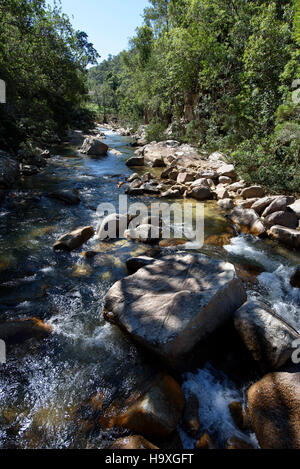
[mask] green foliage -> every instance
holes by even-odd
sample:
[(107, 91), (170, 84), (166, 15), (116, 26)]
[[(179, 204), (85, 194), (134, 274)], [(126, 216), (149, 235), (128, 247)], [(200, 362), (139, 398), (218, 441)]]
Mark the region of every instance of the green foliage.
[(84, 32), (73, 30), (69, 20), (56, 5), (53, 9), (46, 5), (46, 0), (2, 0), (0, 4), (0, 70), (1, 78), (5, 80), (7, 87), (7, 105), (0, 107), (1, 118), (0, 137), (1, 146), (16, 149), (21, 141), (31, 138), (37, 140), (45, 140), (53, 133), (62, 133), (81, 113), (80, 122), (84, 117), (84, 102), (87, 97), (86, 76), (86, 67), (88, 63), (95, 63), (97, 54)]
[[(181, 0), (150, 0), (144, 14), (145, 25), (137, 29), (136, 35), (131, 41), (129, 50), (94, 69), (91, 73), (95, 76), (99, 73), (102, 79), (95, 79), (97, 86), (110, 85), (106, 92), (107, 96), (113, 97), (113, 109), (121, 121), (136, 126), (140, 123), (149, 124), (149, 139), (166, 138), (161, 129), (171, 124), (181, 123), (172, 136), (208, 150), (221, 149), (233, 154), (243, 175), (253, 181), (257, 180), (273, 188), (296, 190), (296, 176), (291, 176), (297, 168), (299, 140), (299, 105), (295, 100), (296, 89), (300, 87), (300, 66), (299, 35), (299, 0)], [(260, 171), (251, 171), (252, 166)], [(114, 86), (110, 82), (112, 75)]]
[(146, 138), (148, 142), (159, 141), (163, 140), (165, 138), (165, 134), (164, 133), (166, 129), (166, 127), (163, 123), (159, 122), (151, 121), (147, 127), (146, 132)]

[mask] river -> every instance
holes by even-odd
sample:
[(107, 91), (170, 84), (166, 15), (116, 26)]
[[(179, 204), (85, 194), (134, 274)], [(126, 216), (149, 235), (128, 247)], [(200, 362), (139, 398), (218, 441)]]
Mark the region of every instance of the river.
[[(119, 329), (102, 320), (102, 308), (104, 295), (113, 283), (127, 274), (125, 262), (129, 257), (147, 252), (148, 247), (123, 240), (101, 244), (95, 236), (81, 250), (93, 249), (100, 252), (93, 262), (86, 260), (79, 250), (70, 254), (53, 252), (52, 245), (59, 236), (80, 226), (89, 225), (97, 226), (97, 206), (104, 201), (118, 206), (118, 196), (125, 191), (117, 187), (118, 182), (132, 173), (125, 163), (127, 158), (133, 155), (130, 138), (102, 129), (106, 135), (106, 144), (122, 152), (122, 156), (111, 155), (96, 159), (79, 154), (76, 149), (66, 145), (56, 149), (57, 155), (49, 160), (47, 167), (38, 175), (27, 177), (0, 208), (0, 308), (1, 320), (12, 318), (39, 317), (54, 327), (54, 335), (42, 342), (31, 340), (8, 350), (7, 364), (0, 367), (0, 448), (106, 448), (115, 438), (114, 432), (95, 431), (87, 435), (79, 430), (74, 422), (80, 406), (90, 395), (101, 389), (112, 396), (132, 387), (137, 377), (137, 370), (144, 368), (144, 358)], [(248, 270), (259, 272), (258, 283), (247, 283), (249, 297), (263, 297), (276, 311), (300, 331), (299, 291), (290, 288), (289, 281), (294, 266), (300, 263), (300, 255), (271, 242), (246, 236), (231, 237), (227, 221), (214, 202), (207, 202), (205, 223), (206, 245), (200, 250), (209, 255), (226, 259)], [(226, 405), (242, 396), (243, 391), (208, 364), (205, 368), (182, 376), (184, 392), (193, 389), (199, 396), (202, 421), (207, 429), (216, 427), (226, 436), (234, 428)], [(79, 189), (81, 200), (80, 206), (71, 207), (47, 197), (46, 193), (69, 188)], [(186, 449), (193, 445), (190, 438), (179, 430)], [(150, 203), (152, 198), (142, 197), (143, 202)], [(178, 245), (179, 250), (196, 250)]]

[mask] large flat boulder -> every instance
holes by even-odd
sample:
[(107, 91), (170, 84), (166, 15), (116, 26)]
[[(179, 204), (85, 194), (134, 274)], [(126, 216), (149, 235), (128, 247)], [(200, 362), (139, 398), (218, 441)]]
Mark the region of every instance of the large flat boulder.
[(195, 345), (233, 317), (233, 313), (246, 301), (247, 297), (241, 282), (237, 277), (233, 265), (225, 262), (213, 259), (203, 255), (175, 255), (165, 257), (139, 270), (133, 275), (117, 282), (108, 292), (105, 299), (104, 314), (107, 319), (124, 329), (138, 342), (147, 348), (168, 360), (182, 356), (191, 351)]
[(264, 371), (273, 371), (278, 369), (286, 363), (291, 358), (293, 351), (293, 341), (300, 339), (300, 335), (285, 320), (278, 317), (272, 309), (262, 302), (253, 300), (246, 303), (239, 309), (235, 313), (235, 318), (234, 320), (235, 326), (245, 345), (252, 355), (254, 359)]

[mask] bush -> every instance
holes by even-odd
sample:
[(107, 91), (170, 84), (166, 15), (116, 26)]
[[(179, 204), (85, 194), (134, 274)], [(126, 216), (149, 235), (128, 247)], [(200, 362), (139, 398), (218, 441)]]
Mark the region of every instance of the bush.
[(167, 127), (164, 123), (159, 123), (152, 121), (146, 128), (146, 138), (149, 143), (153, 141), (162, 141), (166, 139), (166, 137), (164, 133)]

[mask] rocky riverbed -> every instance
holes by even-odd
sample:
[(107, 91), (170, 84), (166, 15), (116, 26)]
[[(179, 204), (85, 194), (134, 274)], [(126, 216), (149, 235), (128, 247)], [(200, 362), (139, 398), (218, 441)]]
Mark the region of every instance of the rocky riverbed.
[[(122, 448), (203, 449), (300, 448), (299, 409), (300, 370), (292, 363), (293, 343), (300, 338), (300, 297), (298, 267), (299, 201), (292, 197), (267, 195), (261, 187), (246, 187), (222, 154), (200, 155), (191, 147), (172, 141), (133, 147), (131, 135), (123, 136), (107, 128), (98, 128), (91, 136), (73, 132), (66, 143), (52, 148), (52, 156), (35, 172), (24, 172), (5, 155), (1, 161), (3, 196), (0, 211), (0, 248), (1, 312), (0, 337), (7, 343), (7, 365), (0, 365), (0, 448)], [(113, 240), (97, 236), (97, 228), (106, 233), (107, 219), (100, 221), (97, 208), (102, 202), (118, 205), (119, 194), (128, 194), (132, 202), (142, 201), (146, 206), (158, 201), (205, 203), (205, 244), (200, 247), (186, 239), (151, 239), (153, 220), (144, 219), (134, 232), (127, 227), (132, 218), (125, 216), (126, 231)], [(163, 220), (157, 219), (156, 229), (160, 231)], [(145, 144), (142, 134), (134, 144)]]

